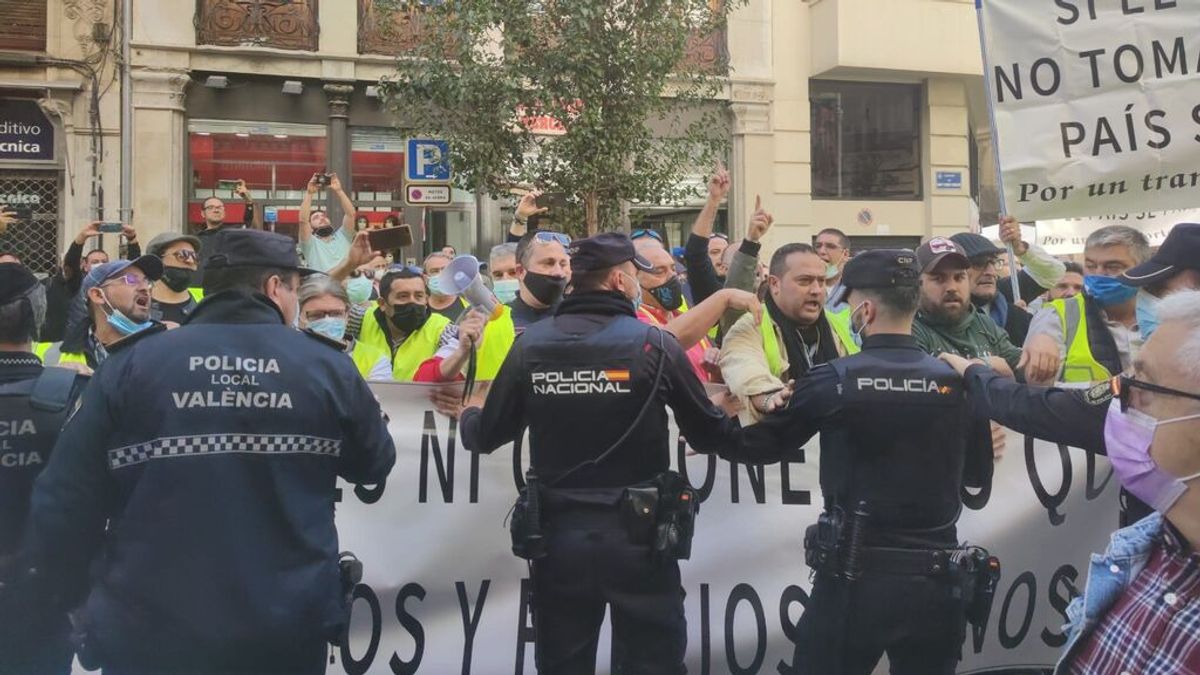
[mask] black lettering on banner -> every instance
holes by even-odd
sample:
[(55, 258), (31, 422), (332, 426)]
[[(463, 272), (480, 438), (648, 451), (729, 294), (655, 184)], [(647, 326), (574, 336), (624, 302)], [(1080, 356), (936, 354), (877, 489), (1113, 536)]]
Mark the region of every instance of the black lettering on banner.
[(386, 478), (373, 486), (368, 486), (360, 484), (355, 486), (353, 491), (356, 497), (364, 504), (370, 505), (378, 502), (382, 497), (384, 493), (386, 485)]
[(479, 623), (490, 585), (490, 579), (484, 579), (481, 583), (479, 595), (475, 609), (471, 613), (469, 599), (466, 592), (465, 582), (459, 581), (455, 582), (464, 628), (464, 645), (461, 675), (469, 675), (471, 669), (473, 642)]
[(453, 493), (455, 446), (454, 422), (450, 422), (447, 451), (444, 457), (441, 452), (441, 446), (436, 425), (436, 418), (433, 411), (426, 411), (425, 415), (420, 454), (420, 471), (418, 501), (423, 504), (428, 502), (428, 475), (429, 457), (431, 449), (433, 454), (442, 496), (445, 503), (453, 503)]
[(1055, 5), (1062, 9), (1068, 10), (1069, 14), (1065, 16), (1060, 16), (1055, 20), (1062, 25), (1070, 25), (1075, 23), (1080, 17), (1080, 13), (1077, 7), (1067, 2), (1067, 0), (1054, 0)]
[(371, 617), (371, 632), (368, 647), (361, 660), (356, 660), (350, 652), (350, 635), (351, 621), (347, 620), (345, 631), (342, 637), (339, 651), (343, 668), (348, 675), (362, 675), (370, 669), (378, 650), (382, 634), (382, 615), (381, 608), (378, 598), (374, 592), (368, 585), (360, 583), (353, 590), (353, 598), (355, 605), (359, 599), (366, 601)]
[(698, 487), (688, 474), (686, 462), (687, 448), (686, 440), (681, 437), (677, 440), (676, 453), (677, 470), (687, 482), (697, 490), (700, 501), (702, 505), (712, 493), (715, 482), (718, 457), (714, 454), (706, 454), (706, 471), (703, 483)]
[[(1035, 575), (1030, 571), (1025, 571), (1016, 578), (1005, 597), (1001, 610), (998, 627), (1000, 644), (1005, 649), (1014, 649), (1024, 641), (1031, 624), (1036, 602), (1036, 594), (1037, 584)], [(1014, 595), (1019, 587), (1027, 587), (1027, 603), (1024, 617), (1018, 630), (1014, 633), (1010, 633), (1008, 629), (1008, 615)]]
[[(1073, 566), (1065, 564), (1059, 567), (1052, 576), (1049, 585), (1049, 603), (1062, 618), (1064, 624), (1068, 621), (1066, 610), (1072, 600), (1080, 594), (1074, 583), (1078, 578), (1078, 572)], [(1059, 648), (1066, 644), (1067, 638), (1065, 632), (1057, 632), (1045, 627), (1041, 634), (1042, 641), (1050, 648)]]
[[(764, 465), (740, 465), (745, 468), (755, 500), (759, 504), (765, 504), (766, 500), (765, 489)], [(730, 495), (732, 503), (740, 503), (740, 488), (738, 478), (738, 470), (739, 464), (735, 462), (729, 462), (730, 468)]]
[[(790, 607), (794, 604), (800, 604), (802, 612), (806, 606), (810, 596), (802, 588), (794, 585), (788, 585), (781, 594), (779, 609), (780, 624), (785, 637), (796, 647), (800, 637), (798, 628), (799, 620), (793, 624), (790, 618)], [(797, 675), (802, 672), (799, 668), (800, 655), (794, 652), (792, 665), (782, 660), (776, 665), (776, 671), (781, 675)]]
[(806, 458), (803, 448), (794, 452), (791, 461), (780, 462), (782, 502), (785, 505), (811, 505), (811, 492), (807, 490), (792, 490), (790, 479), (790, 468), (793, 462), (798, 463), (805, 463)]
[(397, 675), (412, 675), (417, 672), (422, 660), (425, 644), (425, 633), (420, 621), (405, 608), (406, 600), (411, 597), (423, 602), (427, 592), (421, 585), (414, 583), (409, 583), (400, 588), (396, 598), (395, 605), (396, 617), (403, 628), (407, 630), (414, 640), (415, 644), (413, 656), (410, 660), (406, 661), (400, 658), (394, 651), (389, 660), (389, 668)]
[(522, 578), (520, 586), (520, 595), (514, 675), (520, 675), (524, 672), (525, 654), (525, 648), (527, 644), (534, 644), (536, 636), (536, 630), (533, 622), (536, 618), (532, 616), (532, 581), (528, 578)]
[[(757, 673), (765, 660), (767, 635), (764, 610), (758, 595), (750, 584), (739, 583), (731, 591), (726, 607), (724, 627), (726, 661), (729, 672), (735, 675), (751, 675)], [(738, 663), (735, 651), (736, 645), (734, 631), (734, 625), (738, 605), (743, 601), (748, 602), (754, 615), (756, 628), (756, 641), (754, 658), (749, 666), (743, 667)]]
[[(1192, 119), (1196, 124), (1200, 125), (1200, 103), (1193, 108), (1192, 113)], [(1193, 139), (1200, 143), (1200, 134), (1196, 134)]]
[(708, 584), (700, 584), (701, 625), (700, 634), (701, 639), (700, 666), (700, 675), (709, 675), (710, 671), (711, 635), (710, 608), (710, 588)]
[(1061, 525), (1065, 520), (1065, 516), (1058, 512), (1059, 507), (1064, 503), (1069, 493), (1072, 480), (1072, 465), (1067, 447), (1061, 444), (1056, 445), (1058, 451), (1062, 469), (1062, 482), (1057, 492), (1053, 494), (1048, 493), (1041, 479), (1038, 470), (1034, 451), (1035, 441), (1034, 437), (1025, 436), (1025, 453), (1026, 465), (1031, 484), (1040, 503), (1047, 509), (1050, 523), (1055, 526)]
[(1109, 472), (1107, 476), (1099, 486), (1095, 486), (1096, 470), (1096, 454), (1092, 452), (1086, 452), (1086, 469), (1087, 479), (1085, 489), (1085, 497), (1089, 502), (1100, 496), (1113, 477), (1114, 472), (1110, 464)]

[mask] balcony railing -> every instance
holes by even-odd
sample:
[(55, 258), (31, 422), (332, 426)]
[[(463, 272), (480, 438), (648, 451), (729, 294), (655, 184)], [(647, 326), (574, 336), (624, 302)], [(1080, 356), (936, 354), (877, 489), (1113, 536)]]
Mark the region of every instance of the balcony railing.
[(197, 0), (197, 11), (195, 21), (198, 44), (228, 46), (259, 46), (294, 50), (317, 51), (319, 44), (318, 0)]

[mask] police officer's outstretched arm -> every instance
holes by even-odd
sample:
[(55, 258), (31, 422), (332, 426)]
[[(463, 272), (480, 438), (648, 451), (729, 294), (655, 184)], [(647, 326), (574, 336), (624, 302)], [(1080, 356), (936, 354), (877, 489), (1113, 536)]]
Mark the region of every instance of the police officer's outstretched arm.
[(123, 398), (122, 393), (114, 390), (122, 378), (116, 374), (128, 361), (125, 354), (117, 354), (105, 364), (109, 377), (95, 378), (84, 391), (77, 411), (69, 418), (57, 440), (46, 467), (36, 480), (31, 498), (27, 546), (35, 564), (51, 575), (54, 586), (73, 588), (84, 583), (89, 563), (102, 542), (107, 519), (117, 506), (117, 486), (109, 470), (109, 441), (120, 422), (114, 417), (114, 408)]
[(486, 401), (482, 408), (470, 407), (464, 410), (459, 421), (459, 436), (464, 448), (475, 453), (490, 453), (507, 443), (515, 441), (523, 432), (526, 426), (525, 413), (526, 369), (521, 340), (517, 339), (487, 392)]
[(782, 461), (807, 442), (820, 431), (822, 424), (837, 414), (841, 407), (837, 388), (839, 378), (833, 368), (821, 363), (798, 381), (787, 408), (769, 415), (758, 423), (743, 430), (740, 445), (721, 450), (720, 457), (732, 461), (751, 464), (762, 464)]
[[(667, 401), (675, 416), (676, 423), (692, 448), (701, 453), (711, 453), (735, 446), (739, 443), (741, 431), (740, 423), (734, 418), (729, 417), (709, 399), (703, 385), (697, 377), (678, 340), (672, 334), (665, 334), (658, 357), (664, 359), (663, 379)], [(657, 342), (657, 338), (651, 338), (652, 344)]]
[(396, 456), (393, 440), (387, 427), (388, 421), (373, 393), (362, 378), (348, 376), (342, 379), (347, 385), (345, 396), (348, 404), (343, 412), (343, 431), (347, 444), (343, 451), (339, 474), (344, 480), (359, 484), (378, 484), (384, 480), (394, 465)]

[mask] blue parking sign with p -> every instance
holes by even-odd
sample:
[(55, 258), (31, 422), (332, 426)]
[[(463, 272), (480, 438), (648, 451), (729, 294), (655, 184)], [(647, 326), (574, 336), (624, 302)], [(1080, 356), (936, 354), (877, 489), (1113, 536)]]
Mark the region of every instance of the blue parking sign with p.
[(407, 180), (412, 181), (450, 181), (451, 173), (447, 141), (432, 139), (409, 139), (407, 145)]

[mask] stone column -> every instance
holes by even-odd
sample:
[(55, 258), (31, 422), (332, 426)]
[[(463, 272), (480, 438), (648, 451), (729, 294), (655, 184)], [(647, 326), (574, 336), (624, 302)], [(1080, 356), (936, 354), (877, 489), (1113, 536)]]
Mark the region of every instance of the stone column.
[(730, 171), (733, 185), (727, 207), (732, 238), (735, 242), (744, 237), (755, 202), (755, 195), (761, 195), (768, 210), (772, 209), (772, 196), (775, 191), (772, 168), (774, 162), (773, 133), (771, 115), (771, 85), (764, 83), (741, 82), (733, 84), (731, 100), (733, 142)]
[(187, 143), (185, 105), (185, 91), (191, 81), (186, 70), (136, 69), (132, 73), (133, 101), (133, 160), (132, 222), (137, 227), (139, 241), (143, 246), (158, 233), (169, 231), (186, 231), (186, 209), (192, 181), (184, 175), (187, 164)]
[[(344, 190), (348, 193), (352, 193), (352, 181), (350, 171), (350, 141), (348, 125), (350, 97), (353, 92), (353, 86), (349, 84), (325, 84), (323, 88), (328, 100), (329, 110), (329, 118), (327, 134), (327, 157), (326, 164), (327, 170), (338, 175)], [(340, 202), (331, 194), (328, 201), (328, 214), (331, 222), (335, 227), (341, 223), (343, 214)]]

